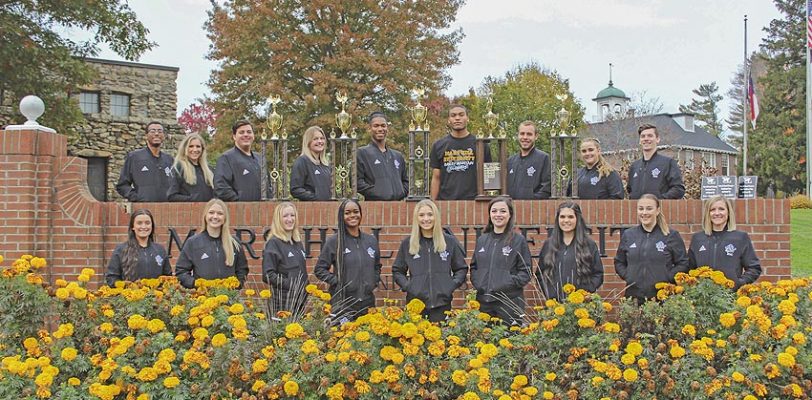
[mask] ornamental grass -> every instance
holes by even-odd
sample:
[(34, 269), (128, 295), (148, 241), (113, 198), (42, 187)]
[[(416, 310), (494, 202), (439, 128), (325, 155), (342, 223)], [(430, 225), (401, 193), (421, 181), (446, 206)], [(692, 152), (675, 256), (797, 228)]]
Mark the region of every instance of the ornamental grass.
[(566, 286), (567, 300), (562, 303), (550, 300), (531, 308), (524, 327), (505, 327), (479, 310), (479, 303), (470, 299), (443, 324), (432, 324), (420, 317), (425, 305), (416, 300), (402, 307), (394, 300), (351, 323), (335, 328), (326, 323), (330, 296), (315, 285), (307, 286), (308, 306), (305, 315), (268, 315), (270, 291), (237, 290), (237, 279), (203, 281), (193, 290), (182, 289), (173, 276), (90, 290), (86, 287), (95, 271), (85, 268), (74, 282), (58, 280), (50, 287), (38, 273), (48, 263), (40, 257), (24, 256), (2, 271), (0, 286), (0, 398), (31, 399), (491, 399), (737, 399), (809, 398), (812, 391), (808, 334), (812, 328), (812, 289), (807, 278), (745, 285), (734, 293), (731, 282), (707, 266), (676, 277), (676, 284), (659, 284), (658, 300), (639, 306), (625, 300), (612, 305), (597, 296)]

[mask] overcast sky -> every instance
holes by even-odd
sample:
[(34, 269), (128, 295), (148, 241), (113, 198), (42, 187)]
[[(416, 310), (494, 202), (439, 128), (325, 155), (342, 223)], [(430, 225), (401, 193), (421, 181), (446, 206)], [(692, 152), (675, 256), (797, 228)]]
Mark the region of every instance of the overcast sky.
[[(569, 79), (573, 92), (586, 108), (587, 120), (595, 114), (595, 106), (591, 99), (608, 84), (608, 63), (614, 63), (613, 82), (629, 96), (645, 90), (647, 97), (658, 97), (664, 105), (664, 112), (677, 112), (678, 105), (690, 103), (692, 89), (715, 80), (725, 96), (730, 86), (730, 79), (744, 56), (743, 16), (748, 15), (748, 47), (751, 52), (756, 49), (764, 35), (763, 28), (780, 15), (770, 0), (500, 0), (469, 0), (460, 10), (457, 22), (466, 35), (460, 46), (460, 63), (449, 70), (453, 81), (446, 94), (451, 96), (466, 93), (469, 87), (478, 87), (486, 76), (500, 76), (516, 65), (535, 61)], [(131, 0), (130, 5), (150, 31), (149, 37), (159, 45), (141, 57), (140, 62), (180, 67), (178, 86), (178, 112), (209, 92), (206, 83), (215, 64), (205, 58), (209, 44), (203, 27), (210, 4), (208, 0)], [(99, 57), (121, 59), (113, 53), (105, 50)], [(725, 116), (729, 107), (726, 101), (721, 113)]]

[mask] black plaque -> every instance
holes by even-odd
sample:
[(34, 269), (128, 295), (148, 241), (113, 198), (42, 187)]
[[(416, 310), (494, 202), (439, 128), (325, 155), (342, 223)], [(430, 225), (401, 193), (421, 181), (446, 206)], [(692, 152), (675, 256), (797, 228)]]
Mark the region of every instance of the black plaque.
[(739, 194), (739, 198), (748, 199), (752, 199), (756, 198), (757, 192), (757, 188), (758, 176), (738, 176)]
[(708, 176), (706, 177), (702, 177), (701, 190), (701, 199), (705, 200), (715, 196), (719, 195), (719, 177), (715, 176)]
[(733, 199), (737, 198), (737, 176), (719, 176), (717, 182), (718, 182), (719, 194), (720, 195), (726, 198)]

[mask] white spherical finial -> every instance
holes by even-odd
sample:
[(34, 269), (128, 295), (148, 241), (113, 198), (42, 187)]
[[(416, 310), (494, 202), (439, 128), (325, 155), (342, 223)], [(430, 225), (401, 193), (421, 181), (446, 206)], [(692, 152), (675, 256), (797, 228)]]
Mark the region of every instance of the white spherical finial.
[(44, 103), (41, 98), (34, 95), (28, 95), (23, 98), (20, 103), (20, 112), (28, 119), (23, 125), (32, 125), (37, 126), (40, 124), (35, 120), (38, 118), (44, 113), (45, 107)]

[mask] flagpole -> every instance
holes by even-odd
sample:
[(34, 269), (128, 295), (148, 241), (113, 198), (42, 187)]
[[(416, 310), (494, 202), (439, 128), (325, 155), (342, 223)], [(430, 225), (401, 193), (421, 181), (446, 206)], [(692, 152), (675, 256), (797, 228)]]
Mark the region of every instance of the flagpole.
[(808, 196), (812, 195), (812, 109), (811, 105), (812, 101), (812, 63), (810, 51), (812, 51), (812, 27), (810, 17), (810, 1), (807, 1), (806, 20), (807, 30), (806, 28), (807, 43), (806, 56), (807, 54), (806, 71), (806, 101), (805, 105), (806, 113), (806, 175), (807, 179), (806, 186), (806, 193)]
[(747, 15), (744, 15), (744, 53), (743, 98), (743, 118), (742, 122), (743, 126), (743, 147), (742, 145), (743, 160), (742, 175), (749, 176), (748, 167), (748, 123), (750, 123), (749, 102), (749, 91), (750, 67), (748, 62), (747, 45)]

